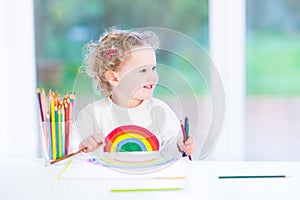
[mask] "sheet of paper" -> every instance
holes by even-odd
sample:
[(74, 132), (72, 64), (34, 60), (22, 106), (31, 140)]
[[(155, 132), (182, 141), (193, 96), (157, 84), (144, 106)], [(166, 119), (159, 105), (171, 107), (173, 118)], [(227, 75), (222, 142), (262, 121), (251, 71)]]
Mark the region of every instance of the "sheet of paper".
[(79, 157), (81, 158), (75, 158), (73, 162), (64, 168), (62, 172), (60, 172), (59, 180), (64, 181), (96, 181), (105, 182), (107, 186), (112, 189), (142, 188), (184, 188), (186, 185), (190, 176), (190, 166), (186, 159), (181, 159), (167, 166), (160, 170), (151, 173), (129, 174), (124, 172), (124, 170), (113, 169), (103, 165), (95, 164), (88, 162), (85, 158)]

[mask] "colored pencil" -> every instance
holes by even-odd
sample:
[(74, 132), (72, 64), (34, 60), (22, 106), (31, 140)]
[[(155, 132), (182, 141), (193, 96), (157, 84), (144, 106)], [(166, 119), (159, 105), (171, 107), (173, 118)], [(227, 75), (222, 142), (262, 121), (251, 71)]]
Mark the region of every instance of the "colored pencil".
[(188, 117), (185, 117), (185, 121), (184, 125), (187, 138), (189, 137), (189, 121)]
[(56, 146), (56, 159), (59, 158), (59, 128), (58, 117), (58, 113), (57, 102), (56, 100), (55, 111), (55, 130)]
[(78, 154), (85, 152), (87, 152), (87, 147), (84, 148), (79, 150), (75, 152), (65, 156), (57, 159), (50, 162), (45, 166), (48, 166), (64, 160), (68, 158), (72, 157)]
[(41, 99), (42, 106), (43, 116), (44, 121), (43, 126), (44, 134), (45, 138), (46, 150), (48, 153), (49, 143), (48, 128), (47, 123), (48, 125), (47, 118), (47, 101), (45, 92), (44, 88), (42, 88)]
[(70, 159), (69, 161), (62, 170), (57, 177), (58, 180), (60, 180), (65, 171), (66, 171), (73, 161), (73, 159)]
[[(61, 158), (59, 158), (50, 162), (45, 166), (48, 166), (64, 160), (79, 154), (81, 153), (85, 153), (88, 152), (88, 147), (85, 147), (73, 153), (71, 153)], [(103, 142), (101, 142), (97, 144), (100, 146), (103, 145)]]
[(66, 121), (66, 125), (65, 140), (65, 153), (67, 156), (69, 149), (69, 145), (70, 135), (72, 122), (71, 124), (72, 107), (72, 104), (70, 103), (66, 104), (68, 105), (67, 110), (67, 116), (68, 114)]
[(63, 157), (68, 154), (70, 136), (71, 132), (72, 122), (72, 111), (74, 106), (75, 96), (75, 92), (72, 94), (67, 93), (62, 98), (57, 90), (53, 91), (50, 89), (48, 93), (48, 101), (44, 89), (37, 88), (37, 92), (39, 107), (41, 121), (43, 125), (43, 132), (45, 136), (43, 139), (46, 144), (46, 149), (48, 152), (49, 157), (53, 160)]
[(50, 106), (51, 114), (50, 112), (51, 122), (51, 132), (52, 138), (51, 136), (52, 140), (52, 159), (55, 160), (56, 160), (56, 134), (55, 119), (55, 114), (54, 101), (52, 101), (50, 102)]
[(62, 122), (61, 123), (62, 139), (62, 156), (65, 156), (65, 113), (63, 107), (61, 110), (61, 118)]
[(180, 121), (182, 131), (183, 135), (183, 142), (185, 142), (187, 138), (186, 137), (185, 129), (182, 121)]
[(52, 145), (51, 138), (52, 140), (51, 135), (52, 137), (51, 133), (51, 129), (50, 124), (51, 126), (50, 119), (50, 114), (48, 110), (46, 117), (47, 128), (48, 136), (48, 147), (47, 151), (48, 149), (49, 158), (52, 158)]
[(61, 116), (62, 118), (61, 112), (61, 108), (59, 108), (58, 111), (58, 120), (57, 124), (58, 130), (58, 158), (59, 158), (63, 157), (62, 150), (63, 150), (62, 147), (62, 121)]
[(44, 88), (42, 88), (41, 99), (42, 104), (42, 108), (43, 112), (44, 120), (46, 120), (47, 108), (47, 103), (46, 96)]
[[(182, 121), (180, 121), (181, 125), (181, 127), (183, 135), (183, 142), (185, 142), (188, 138), (186, 133), (185, 128)], [(192, 160), (191, 155), (190, 157), (189, 155), (189, 160), (193, 161)], [(184, 151), (183, 156), (186, 156), (185, 152)]]
[(69, 118), (69, 111), (67, 102), (66, 102), (64, 107), (65, 109), (65, 155), (69, 154), (68, 153), (68, 150), (67, 145), (68, 147), (66, 140), (67, 142), (68, 136), (67, 138), (67, 133), (70, 125)]
[[(183, 129), (185, 129), (183, 124), (182, 121), (180, 121), (181, 125), (181, 127), (184, 139), (183, 137), (183, 141), (185, 141), (186, 136), (184, 132), (185, 130)], [(182, 157), (186, 157), (187, 156), (185, 152), (183, 152), (182, 155)]]
[(81, 177), (83, 178), (75, 177), (66, 177), (62, 179), (64, 180), (112, 180), (118, 181), (117, 180), (121, 181), (119, 180), (184, 180), (188, 178), (183, 176), (181, 177), (111, 177), (113, 178), (105, 177), (101, 178), (99, 177)]
[(41, 97), (40, 88), (37, 88), (37, 92), (38, 98), (39, 107), (41, 119), (42, 123), (44, 120), (44, 115), (42, 106), (42, 102)]
[(217, 178), (222, 179), (241, 179), (256, 178), (286, 178), (289, 176), (283, 175), (248, 175), (246, 176), (220, 176)]
[(154, 192), (171, 191), (179, 191), (184, 189), (182, 188), (131, 188), (129, 189), (112, 189), (111, 192), (114, 193), (133, 192)]
[[(186, 139), (190, 138), (189, 137), (189, 121), (188, 117), (185, 117), (185, 124), (184, 128), (185, 128)], [(188, 156), (190, 161), (192, 161), (192, 158), (190, 154), (189, 156)]]

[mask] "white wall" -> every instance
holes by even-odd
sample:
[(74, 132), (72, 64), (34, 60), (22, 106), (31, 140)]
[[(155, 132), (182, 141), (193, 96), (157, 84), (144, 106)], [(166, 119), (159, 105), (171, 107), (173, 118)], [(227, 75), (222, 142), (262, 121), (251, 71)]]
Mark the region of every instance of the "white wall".
[(36, 76), (34, 40), (33, 5), (33, 0), (1, 0), (0, 3), (0, 53), (1, 61), (0, 84), (0, 93), (1, 91), (0, 104), (1, 108), (0, 113), (0, 157), (13, 156), (36, 156), (38, 152), (37, 122), (36, 92)]
[(210, 53), (212, 59), (220, 73), (225, 88), (226, 106), (225, 123), (221, 139), (217, 145), (214, 156), (218, 160), (245, 160), (245, 139), (246, 135), (245, 128), (245, 97), (246, 93), (245, 72), (245, 0), (210, 0), (209, 3)]

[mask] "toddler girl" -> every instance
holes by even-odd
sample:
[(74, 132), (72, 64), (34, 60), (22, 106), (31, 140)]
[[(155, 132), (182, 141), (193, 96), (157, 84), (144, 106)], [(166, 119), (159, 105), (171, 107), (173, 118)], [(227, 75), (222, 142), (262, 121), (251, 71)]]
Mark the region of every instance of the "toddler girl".
[[(81, 135), (84, 139), (80, 142), (79, 148), (87, 147), (89, 152), (95, 151), (100, 148), (101, 151), (109, 151), (107, 148), (100, 145), (103, 141), (106, 144), (108, 137), (112, 138), (112, 133), (116, 133), (126, 127), (134, 127), (134, 129), (145, 132), (157, 142), (157, 150), (165, 157), (179, 157), (183, 151), (188, 155), (192, 154), (195, 148), (193, 138), (189, 137), (184, 143), (183, 140), (180, 123), (175, 114), (166, 103), (151, 96), (158, 82), (158, 75), (156, 69), (156, 58), (155, 51), (158, 47), (159, 43), (155, 34), (151, 32), (140, 32), (111, 29), (103, 34), (97, 43), (92, 42), (86, 45), (84, 64), (87, 74), (92, 78), (96, 89), (107, 97), (88, 105), (80, 112), (76, 121), (76, 125)], [(126, 151), (119, 148), (115, 147), (114, 151)], [(129, 151), (136, 151), (132, 148), (128, 147)]]

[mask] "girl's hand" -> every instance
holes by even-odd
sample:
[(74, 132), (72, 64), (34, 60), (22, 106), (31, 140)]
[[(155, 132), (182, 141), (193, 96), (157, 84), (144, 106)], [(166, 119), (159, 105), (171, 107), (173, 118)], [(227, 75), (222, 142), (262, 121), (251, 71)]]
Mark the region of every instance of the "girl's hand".
[(88, 148), (87, 151), (88, 152), (92, 152), (98, 149), (103, 143), (100, 137), (100, 134), (94, 134), (86, 138), (80, 143), (79, 148), (80, 149), (82, 149), (86, 147)]
[(178, 147), (180, 151), (185, 152), (186, 155), (191, 155), (195, 150), (195, 143), (193, 137), (189, 137), (184, 143), (182, 140), (183, 139), (179, 139), (177, 142)]

